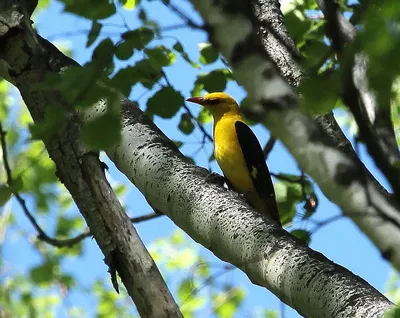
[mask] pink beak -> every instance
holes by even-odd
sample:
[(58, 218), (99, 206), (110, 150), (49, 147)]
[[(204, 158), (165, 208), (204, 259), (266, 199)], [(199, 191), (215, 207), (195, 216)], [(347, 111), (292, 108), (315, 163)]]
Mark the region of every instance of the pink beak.
[(204, 98), (202, 97), (192, 97), (187, 99), (186, 100), (186, 101), (196, 103), (202, 105), (203, 105), (204, 101)]

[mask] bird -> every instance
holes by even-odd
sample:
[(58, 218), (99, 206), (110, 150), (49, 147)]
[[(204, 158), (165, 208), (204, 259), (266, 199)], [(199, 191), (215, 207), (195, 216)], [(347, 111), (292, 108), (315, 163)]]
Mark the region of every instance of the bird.
[(192, 97), (185, 100), (187, 101), (201, 105), (207, 109), (213, 117), (214, 124), (213, 129), (214, 156), (223, 173), (229, 187), (244, 195), (250, 205), (258, 212), (267, 216), (276, 222), (281, 226), (276, 200), (274, 188), (270, 173), (266, 163), (263, 151), (257, 138), (248, 125), (245, 123), (238, 105), (234, 98), (225, 93), (219, 92), (214, 92), (201, 97)]

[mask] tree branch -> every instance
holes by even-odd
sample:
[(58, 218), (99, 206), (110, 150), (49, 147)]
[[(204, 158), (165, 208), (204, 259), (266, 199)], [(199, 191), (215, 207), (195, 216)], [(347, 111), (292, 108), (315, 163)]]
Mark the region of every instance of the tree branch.
[(277, 140), (272, 136), (271, 136), (268, 141), (265, 145), (263, 149), (264, 155), (266, 160), (272, 150)]
[[(198, 242), (209, 249), (217, 256), (243, 270), (255, 284), (266, 287), (274, 293), (283, 301), (294, 308), (301, 314), (308, 317), (334, 316), (339, 307), (347, 313), (347, 317), (361, 316), (374, 318), (392, 305), (372, 291), (347, 271), (327, 260), (320, 254), (309, 249), (280, 228), (248, 207), (235, 192), (227, 191), (220, 186), (207, 181), (208, 172), (202, 168), (191, 165), (177, 149), (132, 102), (124, 101), (122, 105), (123, 126), (121, 142), (107, 152), (113, 162), (147, 197), (151, 205), (167, 214), (176, 224)], [(88, 109), (83, 120), (93, 119), (105, 109), (105, 104), (99, 104), (93, 109)], [(361, 304), (359, 306), (349, 306), (349, 302)], [(319, 301), (333, 306), (324, 307)], [(328, 287), (325, 282), (334, 282)], [(320, 297), (312, 297), (316, 292)], [(313, 281), (312, 287), (308, 282)]]
[[(373, 159), (390, 183), (396, 195), (398, 201), (400, 202), (400, 174), (398, 169), (393, 165), (397, 162), (400, 162), (400, 153), (396, 141), (393, 126), (390, 117), (390, 105), (377, 105), (375, 94), (369, 91), (367, 75), (367, 62), (368, 58), (363, 54), (357, 54), (342, 65), (345, 71), (343, 99), (353, 114), (359, 128), (359, 135), (366, 144), (368, 151)], [(324, 15), (327, 22), (327, 35), (331, 38), (333, 47), (339, 56), (343, 55), (346, 44), (354, 40), (356, 33), (354, 26), (341, 15), (337, 3), (332, 0), (317, 0), (317, 3)]]
[[(62, 130), (56, 134), (48, 137), (45, 144), (49, 154), (56, 164), (57, 175), (69, 191), (92, 232), (105, 257), (105, 261), (108, 266), (114, 288), (118, 290), (116, 273), (117, 271), (129, 294), (136, 304), (139, 314), (147, 317), (182, 316), (176, 304), (154, 262), (136, 232), (116, 196), (105, 177), (97, 154), (89, 151), (80, 141), (79, 118), (75, 113), (68, 113)], [(70, 109), (64, 98), (54, 91), (46, 91), (32, 84), (42, 83), (48, 74), (59, 74), (67, 67), (78, 64), (59, 52), (55, 47), (38, 36), (31, 27), (30, 16), (20, 12), (25, 12), (24, 1), (6, 1), (7, 7), (2, 6), (0, 12), (0, 44), (2, 48), (0, 57), (5, 63), (12, 81), (18, 88), (33, 118), (36, 123), (43, 121), (47, 106), (63, 111)]]
[[(259, 24), (253, 14), (252, 9), (249, 5), (239, 1), (220, 1), (216, 3), (209, 0), (193, 1), (194, 5), (204, 18), (212, 35), (210, 39), (221, 51), (233, 68), (236, 80), (248, 91), (248, 99), (259, 120), (264, 119), (264, 123), (273, 136), (280, 139), (297, 161), (301, 169), (315, 180), (328, 198), (342, 209), (345, 215), (364, 214), (366, 218), (353, 218), (354, 222), (364, 231), (381, 251), (382, 255), (388, 258), (396, 268), (400, 269), (400, 251), (396, 248), (400, 242), (400, 232), (398, 226), (400, 219), (400, 207), (377, 188), (375, 181), (371, 180), (365, 169), (358, 160), (354, 160), (343, 153), (314, 120), (300, 111), (296, 94), (291, 88), (280, 76), (261, 45), (257, 33)], [(238, 33), (239, 28), (242, 32)]]

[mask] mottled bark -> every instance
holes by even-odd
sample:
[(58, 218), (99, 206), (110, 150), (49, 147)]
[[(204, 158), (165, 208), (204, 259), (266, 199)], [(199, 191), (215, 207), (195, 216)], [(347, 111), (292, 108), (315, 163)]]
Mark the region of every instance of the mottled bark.
[[(87, 223), (105, 257), (114, 287), (118, 289), (116, 277), (117, 272), (142, 317), (182, 317), (180, 312), (161, 275), (105, 177), (97, 153), (90, 152), (82, 144), (79, 137), (80, 121), (75, 113), (67, 113), (65, 124), (61, 133), (48, 139), (45, 143), (47, 151), (56, 164), (57, 175), (67, 188)], [(40, 123), (49, 107), (56, 107), (62, 112), (69, 108), (57, 92), (41, 89), (36, 85), (43, 82), (46, 75), (59, 73), (67, 67), (76, 63), (63, 55), (53, 46), (39, 37), (32, 29), (28, 11), (16, 0), (13, 6), (0, 6), (0, 58), (2, 62), (2, 77), (6, 78), (18, 88), (35, 122)]]
[[(400, 270), (400, 251), (396, 248), (400, 243), (400, 209), (394, 201), (389, 198), (354, 155), (348, 156), (350, 145), (342, 143), (343, 139), (338, 132), (336, 122), (332, 120), (333, 125), (328, 124), (325, 117), (318, 122), (301, 112), (298, 106), (298, 97), (292, 87), (284, 80), (262, 45), (258, 33), (260, 23), (251, 3), (239, 1), (218, 1), (220, 2), (193, 0), (195, 7), (205, 19), (212, 43), (218, 47), (232, 67), (237, 80), (247, 91), (249, 100), (252, 105), (250, 115), (254, 115), (265, 124), (275, 138), (279, 138), (297, 161), (302, 170), (311, 176), (318, 184), (326, 196), (340, 207), (345, 215), (351, 217), (363, 232), (371, 239), (381, 252), (396, 268)], [(346, 150), (347, 154), (343, 152), (342, 145)], [(333, 129), (325, 131), (328, 126)]]

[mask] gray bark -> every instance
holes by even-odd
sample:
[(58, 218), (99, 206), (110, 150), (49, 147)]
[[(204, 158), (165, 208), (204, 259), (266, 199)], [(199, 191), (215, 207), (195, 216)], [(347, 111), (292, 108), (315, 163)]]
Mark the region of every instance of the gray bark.
[[(252, 4), (240, 1), (225, 1), (193, 0), (193, 4), (203, 17), (211, 35), (210, 39), (220, 50), (232, 67), (237, 81), (246, 89), (251, 106), (251, 113), (269, 129), (274, 137), (280, 139), (299, 164), (300, 168), (314, 179), (328, 198), (340, 207), (345, 215), (351, 217), (357, 225), (374, 243), (395, 268), (400, 269), (400, 251), (397, 247), (400, 243), (400, 209), (394, 201), (389, 198), (354, 155), (347, 155), (352, 152), (347, 148), (345, 154), (330, 137), (334, 137), (343, 140), (337, 132), (334, 124), (329, 126), (325, 119), (321, 119), (322, 125), (300, 111), (296, 94), (287, 82), (282, 78), (269, 57), (265, 52), (258, 35), (259, 22), (254, 14)], [(320, 127), (328, 128), (336, 133), (329, 136)]]
[[(169, 216), (175, 223), (195, 240), (214, 253), (217, 257), (234, 265), (245, 272), (253, 283), (267, 288), (283, 301), (305, 317), (380, 317), (384, 311), (392, 306), (390, 302), (367, 283), (344, 268), (328, 260), (321, 254), (310, 249), (272, 222), (254, 212), (234, 193), (214, 184), (207, 182), (205, 178), (208, 174), (206, 170), (188, 163), (184, 156), (179, 153), (175, 145), (154, 126), (132, 102), (124, 101), (122, 105), (122, 115), (123, 119), (122, 140), (119, 145), (107, 152), (111, 160), (116, 164), (117, 168), (127, 176), (145, 196), (151, 205)], [(86, 113), (84, 120), (89, 121), (103, 113), (106, 105), (100, 104)]]
[[(56, 164), (57, 175), (69, 191), (83, 216), (105, 257), (114, 287), (118, 290), (116, 272), (117, 272), (142, 317), (178, 317), (182, 316), (159, 271), (106, 179), (97, 154), (89, 151), (81, 144), (79, 136), (79, 121), (77, 115), (69, 113), (62, 133), (48, 140), (45, 144), (49, 154)], [(31, 27), (30, 12), (16, 1), (8, 1), (9, 6), (0, 6), (0, 58), (3, 72), (0, 76), (6, 78), (18, 88), (35, 122), (41, 122), (48, 107), (58, 107), (59, 111), (67, 109), (67, 105), (57, 92), (41, 90), (36, 84), (43, 83), (45, 75), (60, 73), (62, 69), (76, 63), (61, 54), (54, 46), (38, 37)]]

